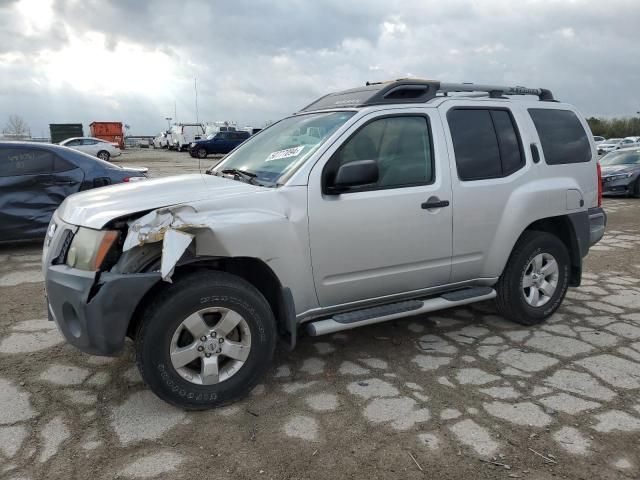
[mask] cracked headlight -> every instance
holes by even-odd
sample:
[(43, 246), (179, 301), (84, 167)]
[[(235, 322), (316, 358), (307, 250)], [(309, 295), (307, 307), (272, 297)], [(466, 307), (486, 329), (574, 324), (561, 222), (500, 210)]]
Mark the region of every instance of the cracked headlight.
[(96, 230), (80, 227), (74, 237), (68, 252), (67, 257), (66, 264), (71, 267), (88, 271), (98, 271), (111, 248), (119, 237), (119, 231)]

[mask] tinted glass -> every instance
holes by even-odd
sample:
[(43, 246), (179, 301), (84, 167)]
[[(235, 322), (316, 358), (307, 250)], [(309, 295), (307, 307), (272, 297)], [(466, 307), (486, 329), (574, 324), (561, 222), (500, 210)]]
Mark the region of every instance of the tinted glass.
[(602, 166), (619, 165), (640, 165), (640, 150), (630, 150), (628, 151), (619, 151), (610, 153), (605, 156), (598, 161)]
[[(293, 116), (276, 123), (265, 130), (259, 135), (248, 139), (244, 142), (220, 163), (213, 168), (214, 173), (233, 168), (240, 169), (257, 175), (255, 181), (268, 186), (276, 186), (283, 182), (283, 178), (291, 174), (311, 156), (325, 141), (328, 137), (353, 116), (355, 112), (327, 112)], [(323, 132), (320, 138), (307, 134), (308, 129), (316, 128)]]
[(391, 117), (374, 121), (366, 125), (350, 138), (332, 158), (325, 171), (326, 181), (330, 184), (340, 166), (346, 163), (359, 160), (376, 160), (378, 164), (379, 176), (377, 187), (385, 188), (430, 183), (433, 179), (433, 167), (431, 141), (426, 117), (416, 116), (414, 117)]
[(54, 162), (53, 171), (56, 172), (61, 172), (70, 170), (76, 168), (75, 165), (72, 164), (66, 160), (62, 158), (57, 155), (54, 155)]
[(515, 129), (513, 121), (509, 112), (502, 110), (492, 110), (491, 114), (498, 140), (502, 167), (502, 176), (507, 176), (521, 168), (524, 164), (524, 158), (521, 151), (518, 135)]
[(502, 169), (500, 157), (500, 150), (490, 111), (478, 109), (456, 109), (450, 111), (447, 116), (452, 138), (458, 174), (459, 178), (464, 181), (494, 178), (502, 176)]
[(0, 176), (9, 176), (32, 175), (50, 173), (54, 171), (54, 155), (50, 152), (45, 150), (25, 148), (0, 148)]
[(588, 137), (582, 125), (575, 114), (571, 111), (550, 109), (528, 109), (534, 123), (540, 139), (546, 163), (551, 165), (587, 162), (591, 160), (592, 155)]

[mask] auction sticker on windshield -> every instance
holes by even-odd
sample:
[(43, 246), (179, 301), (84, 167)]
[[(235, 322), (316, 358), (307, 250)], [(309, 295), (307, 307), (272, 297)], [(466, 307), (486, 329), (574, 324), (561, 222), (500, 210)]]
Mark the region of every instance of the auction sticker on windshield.
[(266, 161), (270, 161), (277, 160), (290, 157), (294, 157), (300, 154), (300, 152), (304, 149), (304, 145), (300, 145), (302, 146), (293, 147), (279, 151), (273, 152), (267, 157)]

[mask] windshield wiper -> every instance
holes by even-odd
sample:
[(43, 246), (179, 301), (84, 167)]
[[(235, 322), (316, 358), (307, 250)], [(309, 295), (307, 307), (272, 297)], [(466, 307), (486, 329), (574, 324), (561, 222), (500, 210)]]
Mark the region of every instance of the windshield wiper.
[(235, 179), (239, 179), (240, 178), (244, 180), (248, 183), (258, 185), (262, 185), (254, 179), (258, 176), (254, 173), (239, 169), (232, 168), (230, 169), (225, 169), (220, 172), (223, 174), (230, 174), (234, 175)]

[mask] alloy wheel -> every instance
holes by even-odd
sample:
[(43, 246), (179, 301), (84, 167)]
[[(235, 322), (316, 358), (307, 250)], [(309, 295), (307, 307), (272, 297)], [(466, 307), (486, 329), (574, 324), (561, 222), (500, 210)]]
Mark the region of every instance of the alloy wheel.
[(533, 257), (526, 268), (522, 280), (522, 292), (527, 303), (531, 306), (537, 308), (543, 306), (551, 300), (558, 286), (559, 274), (559, 268), (558, 263), (552, 255), (548, 253), (541, 253)]
[(174, 333), (170, 345), (170, 356), (173, 367), (180, 376), (189, 382), (200, 385), (210, 385), (219, 383), (227, 380), (237, 373), (247, 360), (251, 349), (251, 335), (249, 327), (245, 319), (238, 313), (233, 310), (221, 307), (209, 307), (195, 312), (182, 321)]

